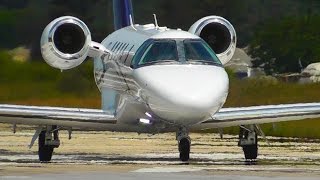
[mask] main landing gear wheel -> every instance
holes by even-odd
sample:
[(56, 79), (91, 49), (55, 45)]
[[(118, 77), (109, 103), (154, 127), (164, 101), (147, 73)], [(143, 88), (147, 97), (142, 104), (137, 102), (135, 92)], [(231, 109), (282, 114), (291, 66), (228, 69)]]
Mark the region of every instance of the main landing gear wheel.
[(39, 146), (38, 153), (40, 162), (47, 162), (51, 161), (53, 153), (54, 148), (53, 146), (49, 146), (45, 145), (45, 141), (46, 131), (42, 131), (39, 136), (39, 138), (38, 142)]
[[(38, 143), (38, 154), (40, 162), (49, 162), (51, 161), (54, 149), (54, 148), (58, 148), (60, 144), (60, 141), (58, 135), (58, 131), (56, 126), (51, 126), (53, 127), (47, 127), (47, 130), (43, 131), (39, 134)], [(51, 131), (54, 130), (53, 132)]]
[(185, 162), (189, 161), (190, 157), (191, 141), (190, 136), (189, 138), (188, 132), (186, 128), (180, 128), (178, 132), (176, 137), (178, 142), (179, 152), (180, 153), (179, 157), (181, 161)]
[(242, 147), (244, 154), (246, 160), (256, 160), (258, 155), (258, 139), (257, 134), (255, 131), (255, 130), (254, 126), (250, 126), (247, 128), (241, 127), (240, 129), (239, 140), (238, 146)]
[(256, 160), (258, 155), (258, 146), (256, 145), (247, 145), (249, 146), (245, 146), (241, 147), (243, 148), (244, 155), (246, 160)]

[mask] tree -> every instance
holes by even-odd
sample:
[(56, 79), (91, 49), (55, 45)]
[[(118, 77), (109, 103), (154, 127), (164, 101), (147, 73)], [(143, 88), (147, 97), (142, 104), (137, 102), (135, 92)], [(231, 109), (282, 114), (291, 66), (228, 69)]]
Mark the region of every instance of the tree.
[(304, 67), (311, 63), (320, 61), (320, 36), (317, 28), (320, 27), (320, 16), (304, 16), (302, 17), (289, 17), (282, 20), (271, 22), (260, 28), (256, 34), (256, 39), (251, 43), (249, 52), (254, 59), (254, 66), (258, 66), (263, 67), (267, 74), (291, 72), (300, 72), (301, 70), (300, 63)]
[[(308, 0), (304, 1), (300, 0), (244, 0), (240, 1), (228, 0), (195, 0), (191, 1), (179, 0), (132, 0), (133, 2), (135, 17), (135, 22), (140, 24), (153, 23), (153, 19), (152, 14), (158, 14), (159, 25), (167, 26), (171, 28), (180, 28), (187, 30), (196, 21), (204, 16), (213, 15), (223, 16), (229, 20), (234, 26), (238, 35), (238, 47), (245, 47), (255, 39), (254, 29), (258, 27), (265, 27), (269, 20), (280, 19), (287, 16), (303, 17), (307, 15), (320, 15), (320, 0)], [(75, 16), (83, 20), (91, 30), (94, 41), (101, 41), (109, 34), (113, 32), (113, 23), (112, 0), (83, 0), (80, 2), (76, 0), (0, 0), (0, 48), (12, 48), (23, 45), (31, 48), (33, 53), (33, 57), (40, 57), (39, 45), (39, 41), (43, 28), (51, 21), (55, 18), (65, 15), (70, 15)]]
[(39, 57), (40, 55), (40, 40), (43, 29), (45, 28), (48, 23), (48, 19), (49, 1), (51, 0), (29, 0), (27, 6), (22, 9), (18, 9), (20, 10), (16, 13), (16, 17), (15, 28), (16, 32), (15, 37), (19, 38), (17, 42), (19, 46), (23, 45), (31, 49), (31, 53), (32, 57)]

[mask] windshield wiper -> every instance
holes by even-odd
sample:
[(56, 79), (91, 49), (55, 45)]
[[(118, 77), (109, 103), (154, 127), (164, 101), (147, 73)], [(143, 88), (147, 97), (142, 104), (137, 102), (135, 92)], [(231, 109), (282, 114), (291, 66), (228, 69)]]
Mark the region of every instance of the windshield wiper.
[(176, 60), (158, 60), (160, 61), (155, 61), (147, 62), (143, 64), (138, 65), (140, 66), (145, 66), (157, 64), (175, 64), (180, 63)]
[(202, 64), (200, 63), (214, 65), (222, 66), (220, 63), (212, 61), (204, 60), (187, 60), (187, 63), (196, 64)]

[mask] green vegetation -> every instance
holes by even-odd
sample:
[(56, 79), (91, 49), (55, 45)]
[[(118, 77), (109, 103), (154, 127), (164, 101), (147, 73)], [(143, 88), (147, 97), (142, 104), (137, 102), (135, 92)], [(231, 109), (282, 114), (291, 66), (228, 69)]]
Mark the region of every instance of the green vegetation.
[[(230, 83), (230, 93), (227, 102), (225, 106), (228, 107), (250, 106), (263, 105), (280, 104), (297, 103), (301, 103), (320, 102), (320, 95), (319, 91), (320, 87), (320, 84), (305, 84), (287, 83), (279, 82), (271, 78), (258, 78), (256, 79), (250, 79), (242, 80), (232, 79)], [(287, 137), (297, 137), (316, 138), (320, 138), (320, 133), (319, 129), (320, 125), (320, 119), (314, 119), (310, 120), (298, 121), (290, 122), (286, 122), (276, 123), (275, 125), (271, 124), (262, 125), (262, 129), (263, 129), (266, 135), (280, 136)], [(224, 132), (231, 134), (237, 134), (239, 130), (239, 127), (225, 128)]]
[[(132, 0), (134, 8), (135, 22), (139, 24), (152, 23), (153, 19), (152, 14), (158, 14), (159, 25), (167, 26), (173, 28), (181, 28), (187, 31), (193, 23), (204, 16), (213, 15), (217, 15), (225, 17), (234, 25), (238, 35), (238, 43), (240, 47), (246, 47), (254, 40), (260, 36), (254, 32), (261, 30), (267, 24), (290, 17), (290, 20), (296, 21), (307, 16), (313, 16), (320, 15), (320, 1), (316, 0), (299, 1), (297, 0), (245, 0), (238, 1), (230, 0), (167, 0)], [(92, 31), (93, 39), (98, 42), (103, 40), (107, 35), (113, 31), (112, 0), (82, 0), (80, 4), (79, 1), (43, 0), (0, 0), (0, 48), (14, 48), (18, 46), (24, 46), (31, 48), (33, 57), (40, 57), (39, 44), (40, 36), (43, 29), (50, 21), (59, 16), (68, 15), (76, 16), (82, 19)], [(267, 29), (271, 32), (280, 30), (275, 26), (276, 29)]]
[(299, 103), (316, 102), (320, 102), (320, 95), (319, 91), (320, 87), (320, 84), (316, 83), (312, 84), (308, 84), (286, 83), (277, 81), (273, 78), (265, 77), (260, 78), (246, 79), (244, 80), (232, 79), (230, 83), (230, 91), (228, 99), (226, 105), (227, 107), (248, 106), (263, 105), (278, 104)]
[(84, 107), (89, 106), (99, 108), (99, 95), (98, 90), (95, 85), (92, 71), (93, 67), (92, 63), (89, 61), (81, 65), (81, 67), (61, 73), (59, 70), (52, 68), (43, 61), (21, 62), (13, 61), (6, 51), (0, 51), (0, 99), (1, 103), (35, 104), (42, 105), (56, 105), (73, 106)]
[[(289, 122), (284, 122), (272, 124), (267, 124), (261, 125), (261, 127), (266, 135), (268, 136), (287, 137), (311, 138), (311, 139), (315, 138), (319, 139), (320, 137), (319, 129), (320, 125), (320, 119), (310, 119), (312, 120), (308, 120)], [(239, 127), (233, 127), (229, 128), (224, 128), (224, 133), (229, 134), (238, 134), (239, 132)], [(215, 130), (214, 132), (219, 132)]]
[(260, 66), (264, 68), (267, 74), (293, 72), (300, 72), (302, 68), (312, 63), (320, 61), (320, 38), (318, 28), (320, 25), (320, 16), (303, 16), (301, 17), (290, 17), (275, 21), (276, 22), (271, 21), (259, 29), (255, 37), (256, 37), (251, 44), (250, 53), (255, 60), (253, 61), (255, 66)]

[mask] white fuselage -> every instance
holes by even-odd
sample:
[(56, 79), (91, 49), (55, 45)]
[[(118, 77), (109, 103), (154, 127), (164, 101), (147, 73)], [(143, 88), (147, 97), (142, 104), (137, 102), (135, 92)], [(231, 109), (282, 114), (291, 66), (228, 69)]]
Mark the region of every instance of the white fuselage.
[(228, 94), (229, 82), (228, 76), (224, 68), (220, 66), (201, 64), (180, 63), (172, 64), (156, 64), (134, 68), (132, 66), (134, 56), (143, 43), (151, 39), (172, 39), (176, 40), (193, 39), (200, 39), (199, 37), (184, 31), (178, 30), (173, 30), (163, 27), (159, 28), (151, 24), (142, 26), (138, 25), (124, 28), (117, 31), (108, 36), (102, 43), (112, 54), (99, 58), (95, 59), (95, 78), (98, 86), (102, 94), (102, 106), (103, 110), (113, 111), (118, 119), (118, 123), (125, 123), (130, 124), (137, 123), (139, 119), (144, 118), (153, 121), (165, 121), (180, 126), (188, 126), (203, 122), (218, 111), (224, 104)]

